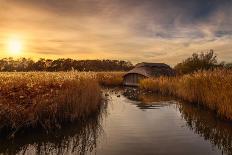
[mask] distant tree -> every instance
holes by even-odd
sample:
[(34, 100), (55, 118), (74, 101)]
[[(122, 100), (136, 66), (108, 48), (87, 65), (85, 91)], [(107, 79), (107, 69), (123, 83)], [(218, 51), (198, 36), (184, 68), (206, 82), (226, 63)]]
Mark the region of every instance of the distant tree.
[(194, 54), (193, 52), (192, 57), (188, 58), (182, 62), (177, 64), (174, 68), (178, 74), (183, 74), (192, 73), (198, 70), (207, 70), (215, 68), (220, 66), (217, 62), (217, 57), (214, 52), (215, 51), (211, 50), (210, 51), (203, 53), (205, 52), (199, 53), (201, 54), (195, 53)]

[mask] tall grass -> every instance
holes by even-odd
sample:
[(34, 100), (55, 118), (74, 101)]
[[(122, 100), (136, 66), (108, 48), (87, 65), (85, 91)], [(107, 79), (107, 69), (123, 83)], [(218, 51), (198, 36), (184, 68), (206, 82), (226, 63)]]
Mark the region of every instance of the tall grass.
[(99, 110), (102, 104), (102, 97), (100, 87), (96, 78), (95, 74), (87, 73), (70, 72), (52, 73), (47, 73), (43, 72), (41, 73), (0, 73), (0, 130), (5, 131), (10, 131), (12, 136), (21, 129), (31, 127), (41, 127), (47, 131), (56, 128), (60, 128), (63, 123), (76, 121), (77, 120), (82, 120), (91, 115)]
[(123, 84), (123, 75), (126, 73), (122, 72), (98, 72), (97, 74), (96, 72), (96, 77), (98, 82), (99, 82), (100, 85), (107, 86), (122, 86)]
[(145, 79), (140, 82), (140, 88), (149, 91), (159, 92), (163, 94), (167, 94), (176, 96), (189, 102), (202, 104), (210, 109), (215, 111), (220, 117), (227, 119), (232, 120), (232, 71), (226, 70), (216, 70), (212, 71), (200, 71), (193, 74), (186, 75), (179, 77), (163, 77), (151, 79)]

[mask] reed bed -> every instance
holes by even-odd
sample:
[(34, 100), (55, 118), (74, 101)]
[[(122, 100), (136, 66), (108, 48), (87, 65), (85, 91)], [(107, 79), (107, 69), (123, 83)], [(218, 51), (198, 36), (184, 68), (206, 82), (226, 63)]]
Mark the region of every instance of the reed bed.
[(232, 70), (215, 70), (213, 71), (201, 71), (191, 74), (178, 77), (162, 77), (158, 78), (146, 79), (140, 81), (140, 88), (148, 91), (159, 92), (163, 94), (173, 95), (178, 97), (189, 102), (201, 104), (216, 112), (220, 117), (227, 119), (232, 120)]
[(56, 128), (60, 128), (64, 123), (80, 120), (85, 120), (86, 118), (99, 111), (103, 102), (100, 86), (96, 78), (96, 74), (92, 73), (65, 72), (57, 73), (48, 73), (44, 72), (38, 73), (0, 73), (0, 131), (9, 133), (12, 136), (19, 131), (25, 128), (42, 128), (48, 131)]
[(96, 73), (96, 78), (100, 85), (107, 86), (122, 86), (123, 84), (123, 75), (126, 73), (122, 72), (100, 72)]

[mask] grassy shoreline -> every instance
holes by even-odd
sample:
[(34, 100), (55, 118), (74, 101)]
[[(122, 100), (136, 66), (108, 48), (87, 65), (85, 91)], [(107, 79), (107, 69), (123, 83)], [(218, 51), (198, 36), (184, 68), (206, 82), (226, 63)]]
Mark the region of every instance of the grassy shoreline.
[(40, 72), (31, 72), (29, 73), (0, 73), (0, 131), (7, 131), (11, 137), (20, 130), (27, 128), (41, 128), (48, 131), (61, 127), (63, 123), (85, 120), (87, 118), (91, 115), (98, 112), (104, 102), (103, 99), (101, 89), (95, 74), (91, 73), (67, 72), (52, 73)]
[(140, 88), (147, 91), (158, 92), (167, 95), (172, 95), (189, 102), (194, 103), (201, 104), (210, 109), (216, 112), (218, 116), (225, 119), (232, 120), (232, 71), (228, 70), (216, 70), (214, 71), (200, 71), (195, 73), (182, 76), (174, 77), (165, 77), (146, 79), (140, 81)]

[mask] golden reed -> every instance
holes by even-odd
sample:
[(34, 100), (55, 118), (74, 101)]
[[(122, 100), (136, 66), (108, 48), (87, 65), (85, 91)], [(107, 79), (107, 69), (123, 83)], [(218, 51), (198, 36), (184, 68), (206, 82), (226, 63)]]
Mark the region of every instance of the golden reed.
[(232, 71), (230, 70), (219, 69), (212, 71), (199, 71), (195, 73), (187, 75), (174, 77), (165, 77), (145, 79), (140, 82), (140, 88), (149, 91), (159, 92), (163, 94), (167, 94), (176, 96), (184, 100), (194, 103), (198, 103), (203, 105), (214, 111), (221, 117), (227, 119), (232, 120)]
[(123, 75), (126, 73), (122, 72), (100, 72), (96, 73), (96, 78), (100, 85), (107, 86), (122, 86), (123, 84)]
[(84, 119), (97, 112), (101, 106), (103, 101), (100, 87), (95, 74), (93, 73), (65, 72), (53, 73), (39, 72), (31, 73), (0, 73), (0, 130), (10, 131), (12, 136), (21, 129), (29, 127), (41, 127), (46, 130), (57, 128), (60, 128), (63, 123)]

